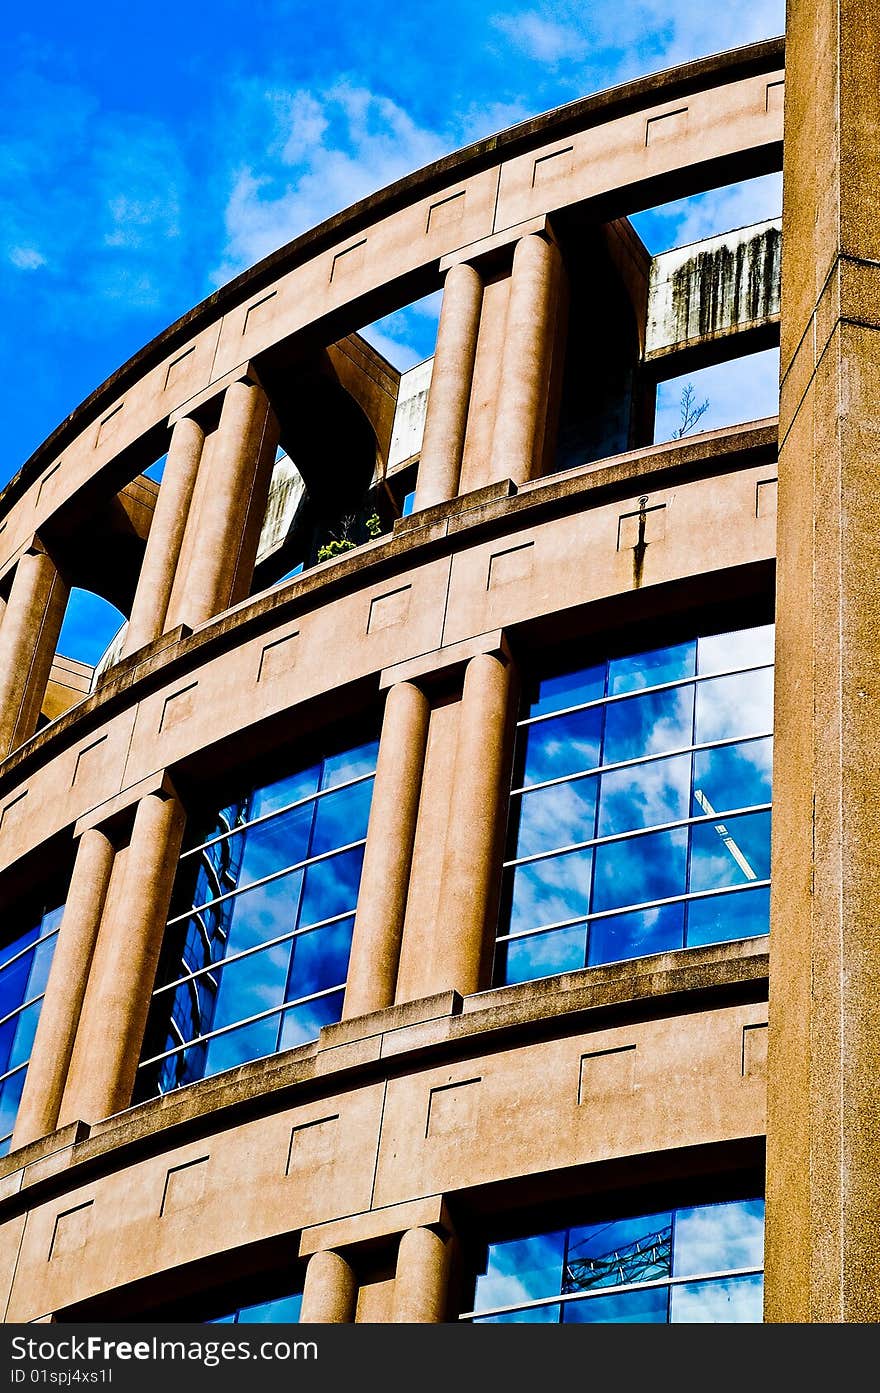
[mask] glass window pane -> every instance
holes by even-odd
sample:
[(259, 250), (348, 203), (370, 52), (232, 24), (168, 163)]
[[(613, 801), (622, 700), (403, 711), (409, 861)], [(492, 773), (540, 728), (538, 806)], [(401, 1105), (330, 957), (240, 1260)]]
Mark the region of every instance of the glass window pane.
[(328, 789), (375, 771), (378, 753), (378, 741), (374, 740), (354, 749), (341, 752), (325, 759), (321, 784), (321, 789)]
[(563, 1291), (568, 1293), (667, 1277), (671, 1272), (672, 1216), (668, 1211), (629, 1218), (578, 1227), (570, 1229)]
[(540, 722), (525, 729), (525, 761), (522, 779), (523, 785), (539, 783), (594, 768), (598, 765), (602, 725), (602, 708), (595, 708)]
[[(219, 978), (212, 1028), (218, 1029), (282, 1005), (285, 998), (285, 990), (289, 968), (292, 941), (288, 940), (233, 962), (215, 974)], [(206, 985), (213, 973), (197, 980)]]
[(691, 827), (690, 873), (690, 888), (692, 892), (738, 885), (769, 878), (770, 868), (770, 811), (730, 818), (723, 821), (701, 824)]
[(27, 1069), (22, 1068), (7, 1078), (0, 1086), (0, 1138), (13, 1131)]
[(692, 813), (696, 816), (763, 804), (771, 802), (772, 780), (772, 738), (696, 752), (694, 756), (694, 784)]
[(666, 1323), (669, 1295), (668, 1288), (655, 1288), (642, 1291), (636, 1291), (565, 1303), (563, 1310), (565, 1323)]
[(553, 711), (557, 711), (601, 699), (605, 694), (606, 666), (604, 662), (593, 667), (543, 679), (539, 684), (537, 697), (530, 703), (529, 715), (534, 717)]
[(476, 1310), (519, 1304), (534, 1299), (556, 1295), (562, 1291), (563, 1267), (565, 1252), (566, 1230), (492, 1244), (488, 1248), (485, 1272), (477, 1278), (474, 1305)]
[(773, 725), (773, 669), (765, 669), (760, 671), (712, 679), (697, 685), (695, 743), (709, 743), (714, 741), (771, 732)]
[(559, 1323), (560, 1317), (560, 1306), (556, 1304), (549, 1304), (485, 1317), (474, 1318), (473, 1324), (506, 1323)]
[(291, 1008), (284, 1012), (279, 1050), (285, 1050), (309, 1042), (317, 1038), (322, 1027), (339, 1021), (341, 1016), (344, 992), (338, 991)]
[(23, 954), (0, 973), (0, 1019), (21, 1005), (26, 998), (27, 987), (33, 960), (33, 950)]
[(317, 801), (310, 855), (314, 856), (366, 838), (373, 784), (371, 779), (323, 797)]
[(305, 874), (305, 883), (299, 920), (300, 927), (355, 910), (364, 852), (362, 846), (307, 867)]
[(751, 1199), (679, 1209), (675, 1217), (674, 1240), (674, 1276), (685, 1276), (762, 1266), (763, 1261), (764, 1199)]
[(43, 939), (35, 948), (32, 957), (32, 965), (26, 992), (26, 999), (41, 995), (45, 992), (52, 960), (57, 941), (57, 933)]
[(769, 932), (769, 912), (770, 890), (766, 887), (690, 901), (687, 908), (687, 947), (693, 947), (765, 934)]
[(518, 796), (513, 814), (519, 816), (516, 838), (516, 857), (522, 857), (592, 839), (595, 834), (595, 813), (598, 782), (595, 776), (538, 789)]
[(698, 641), (698, 674), (704, 674), (754, 666), (774, 662), (774, 624), (767, 624), (762, 626), (702, 637)]
[(611, 704), (607, 707), (602, 763), (609, 764), (688, 747), (692, 744), (694, 688), (689, 686), (650, 694)]
[(0, 1074), (5, 1073), (9, 1066), (9, 1058), (17, 1028), (17, 1014), (14, 1014), (4, 1021), (0, 1028)]
[(684, 943), (684, 905), (679, 903), (592, 921), (589, 932), (589, 965), (613, 962), (681, 948)]
[(154, 1091), (164, 1094), (204, 1077), (206, 1072), (205, 1063), (207, 1055), (207, 1043), (200, 1043), (176, 1054), (168, 1056), (158, 1067), (157, 1077)]
[(285, 998), (291, 1000), (345, 984), (348, 968), (354, 919), (350, 918), (298, 936), (294, 942), (293, 961)]
[(245, 1025), (214, 1038), (207, 1043), (204, 1073), (210, 1075), (274, 1053), (277, 1047), (280, 1017), (276, 1014), (262, 1020)]
[(302, 1301), (302, 1294), (295, 1294), (260, 1303), (241, 1309), (237, 1316), (237, 1323), (242, 1324), (290, 1323), (298, 1323)]
[(524, 982), (564, 972), (582, 969), (585, 965), (586, 925), (582, 924), (499, 943), (498, 979), (505, 984)]
[(592, 911), (597, 912), (671, 897), (684, 893), (686, 882), (688, 828), (679, 828), (664, 832), (655, 833), (597, 847), (595, 851), (595, 872)]
[(683, 644), (614, 659), (609, 664), (609, 676), (608, 689), (609, 695), (615, 695), (682, 679), (693, 676), (695, 671), (696, 651), (696, 642), (692, 640)]
[(238, 836), (243, 839), (244, 848), (237, 884), (244, 886), (306, 859), (309, 854), (309, 841), (315, 810), (314, 803), (309, 802), (260, 824), (250, 827)]
[(600, 837), (680, 820), (688, 816), (690, 788), (691, 755), (683, 755), (611, 771), (601, 776), (598, 831)]
[(321, 771), (321, 767), (319, 763), (276, 780), (256, 789), (250, 799), (249, 820), (254, 819), (308, 797), (318, 790)]
[(16, 1027), (7, 1067), (13, 1068), (28, 1061), (30, 1057), (40, 1012), (42, 1001), (38, 1000), (23, 1010), (14, 1018)]
[(510, 920), (510, 931), (514, 933), (583, 916), (588, 912), (592, 853), (589, 849), (547, 858), (516, 867), (513, 872)]
[(686, 1283), (671, 1289), (671, 1318), (672, 1323), (761, 1323), (763, 1318), (763, 1277), (758, 1275), (698, 1283)]
[[(15, 957), (40, 936), (41, 928), (39, 924), (35, 924), (0, 948), (0, 964), (5, 964)], [(0, 965), (0, 984), (2, 984), (5, 973), (8, 969)]]
[(302, 886), (304, 871), (297, 871), (246, 891), (218, 907), (223, 913), (224, 930), (227, 938), (227, 955), (231, 955), (262, 944), (271, 939), (292, 931), (296, 925), (297, 904)]

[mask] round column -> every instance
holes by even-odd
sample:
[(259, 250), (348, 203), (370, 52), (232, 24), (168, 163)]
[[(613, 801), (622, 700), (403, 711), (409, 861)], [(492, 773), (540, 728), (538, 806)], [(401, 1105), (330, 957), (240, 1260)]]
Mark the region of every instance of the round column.
[(143, 797), (137, 807), (130, 843), (123, 855), (122, 882), (117, 891), (115, 880), (101, 922), (59, 1118), (59, 1126), (78, 1119), (92, 1122), (126, 1108), (131, 1100), (184, 827), (184, 812), (177, 798), (157, 793)]
[(12, 1144), (13, 1150), (53, 1131), (57, 1122), (115, 854), (113, 844), (100, 829), (85, 830), (79, 844), (16, 1121)]
[(546, 421), (562, 260), (557, 245), (539, 234), (529, 234), (518, 241), (514, 255), (506, 324), (505, 341), (492, 446), (491, 479), (510, 479), (519, 484), (534, 478), (540, 467)]
[(277, 423), (261, 385), (242, 379), (226, 388), (216, 440), (212, 442), (209, 479), (199, 486), (198, 535), (187, 542), (187, 575), (178, 575), (168, 607), (169, 620), (196, 626), (221, 612), (246, 593), (252, 576), (244, 574), (252, 566), (277, 443)]
[(32, 548), (18, 560), (0, 632), (0, 759), (32, 735), (36, 729), (67, 602), (68, 588), (61, 579), (53, 561), (43, 549)]
[(405, 1232), (401, 1237), (396, 1267), (392, 1311), (392, 1323), (444, 1323), (447, 1312), (451, 1240), (430, 1228), (418, 1227)]
[(456, 497), (458, 491), (483, 294), (483, 283), (479, 272), (466, 262), (450, 267), (446, 277), (419, 465), (414, 512)]
[(394, 1003), (402, 934), (426, 746), (430, 708), (426, 695), (413, 683), (402, 682), (390, 688), (386, 700), (343, 1011), (344, 1019), (382, 1009)]
[(310, 1258), (307, 1267), (299, 1323), (350, 1323), (354, 1321), (357, 1298), (357, 1284), (354, 1272), (348, 1262), (337, 1252), (329, 1250), (314, 1253)]
[(480, 989), (484, 961), (488, 954), (487, 921), (493, 898), (502, 800), (502, 785), (511, 692), (511, 666), (503, 655), (479, 654), (469, 661), (465, 675), (454, 764), (449, 828), (443, 862), (440, 924), (443, 946), (438, 957), (436, 991), (455, 989), (465, 995)]
[(148, 537), (122, 655), (127, 656), (162, 635), (206, 433), (192, 417), (183, 417), (175, 423)]

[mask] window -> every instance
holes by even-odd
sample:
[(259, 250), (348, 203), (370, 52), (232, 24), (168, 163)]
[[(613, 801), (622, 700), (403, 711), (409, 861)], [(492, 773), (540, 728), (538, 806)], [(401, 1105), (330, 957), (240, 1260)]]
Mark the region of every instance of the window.
[(250, 1324), (299, 1323), (302, 1300), (301, 1292), (241, 1307), (231, 1313), (211, 1319), (206, 1323), (213, 1324), (223, 1323)]
[(143, 1098), (316, 1038), (321, 1027), (340, 1019), (376, 764), (376, 741), (325, 758), (252, 790), (242, 799), (218, 809), (196, 844), (182, 853), (135, 1096)]
[(27, 914), (17, 926), (14, 937), (0, 949), (0, 1155), (8, 1154), (53, 955), (63, 912), (63, 905)]
[(513, 983), (635, 956), (766, 933), (769, 914), (773, 625), (763, 625), (612, 659), (540, 681), (519, 727), (511, 808), (511, 856), (505, 864), (502, 926), (496, 958), (496, 980)]
[(571, 1227), (487, 1245), (484, 1261), (476, 1281), (474, 1309), (461, 1318), (482, 1323), (533, 1322), (558, 1323), (754, 1323), (762, 1320), (764, 1202), (758, 1198), (697, 1206)]

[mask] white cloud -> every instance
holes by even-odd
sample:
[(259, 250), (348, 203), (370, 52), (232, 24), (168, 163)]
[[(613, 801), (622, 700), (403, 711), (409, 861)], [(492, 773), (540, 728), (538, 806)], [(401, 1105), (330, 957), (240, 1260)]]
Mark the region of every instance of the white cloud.
[(35, 247), (15, 246), (9, 251), (8, 256), (10, 263), (18, 269), (31, 271), (38, 269), (46, 264), (46, 259)]
[(574, 28), (559, 23), (532, 10), (514, 14), (496, 15), (492, 20), (493, 26), (507, 37), (516, 49), (537, 62), (554, 65), (565, 59), (584, 57), (587, 39)]

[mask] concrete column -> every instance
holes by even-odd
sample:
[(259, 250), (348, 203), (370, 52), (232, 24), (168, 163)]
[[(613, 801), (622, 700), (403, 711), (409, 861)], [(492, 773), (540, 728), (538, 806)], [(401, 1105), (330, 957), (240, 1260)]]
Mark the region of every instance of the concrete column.
[(357, 1284), (354, 1272), (348, 1262), (337, 1252), (326, 1250), (312, 1254), (307, 1265), (299, 1323), (350, 1323), (354, 1321), (357, 1298)]
[(175, 424), (148, 538), (122, 654), (126, 656), (159, 637), (163, 631), (205, 438), (204, 429), (191, 417), (182, 417)]
[(446, 275), (418, 474), (414, 512), (456, 497), (458, 492), (483, 295), (482, 277), (474, 267), (465, 262), (451, 267)]
[[(192, 516), (187, 536), (187, 574), (177, 576), (167, 612), (179, 621), (195, 627), (247, 596), (251, 584), (260, 528), (264, 514), (278, 439), (278, 424), (262, 386), (243, 378), (226, 388), (216, 440), (210, 455), (210, 477), (203, 488), (200, 479), (198, 516)], [(190, 530), (197, 526), (198, 534), (191, 537)]]
[(35, 547), (25, 553), (17, 564), (0, 632), (0, 759), (24, 741), (36, 730), (68, 598), (68, 588), (59, 575), (54, 563), (43, 549)]
[(425, 694), (413, 683), (403, 682), (392, 686), (387, 694), (343, 1011), (344, 1019), (382, 1009), (394, 1002), (403, 926), (431, 707)]
[(12, 1144), (13, 1150), (53, 1131), (57, 1122), (115, 854), (113, 844), (100, 829), (90, 829), (82, 834), (78, 849), (15, 1126)]
[(491, 479), (509, 478), (521, 484), (538, 475), (541, 467), (551, 385), (558, 302), (562, 272), (561, 254), (555, 243), (538, 234), (529, 234), (518, 241), (514, 254), (503, 355), (492, 444)]
[(407, 1231), (401, 1237), (396, 1267), (392, 1311), (392, 1323), (444, 1323), (447, 1314), (451, 1240), (432, 1228), (419, 1227)]
[(504, 799), (502, 786), (511, 698), (511, 665), (503, 655), (479, 654), (469, 661), (465, 675), (452, 780), (451, 810), (440, 885), (442, 948), (438, 951), (436, 992), (453, 989), (468, 995), (483, 986), (483, 969), (489, 953), (489, 915), (493, 906)]
[(877, 932), (880, 874), (876, 774), (880, 747), (880, 636), (877, 591), (880, 557), (877, 488), (880, 447), (880, 320), (877, 273), (880, 262), (880, 221), (875, 214), (880, 175), (880, 10), (864, 0), (789, 0), (786, 63), (777, 601), (777, 672), (770, 964), (765, 1315), (771, 1322), (880, 1322), (880, 988), (880, 937)]
[(129, 847), (121, 854), (125, 857), (119, 893), (111, 892), (100, 926), (58, 1123), (59, 1127), (77, 1119), (91, 1123), (126, 1108), (131, 1100), (185, 821), (182, 806), (175, 797), (156, 792), (142, 798), (137, 808)]

